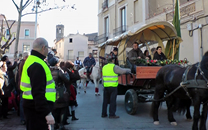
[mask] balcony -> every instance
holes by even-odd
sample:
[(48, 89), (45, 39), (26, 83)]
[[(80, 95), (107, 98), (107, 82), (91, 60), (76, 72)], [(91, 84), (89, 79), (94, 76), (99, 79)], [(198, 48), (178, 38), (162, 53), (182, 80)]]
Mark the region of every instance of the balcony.
[[(168, 16), (167, 21), (173, 18), (173, 9), (173, 5), (175, 6), (175, 1), (174, 1), (174, 5), (173, 2), (171, 1), (169, 1), (169, 2), (165, 4), (161, 3), (163, 1), (157, 2), (159, 1), (151, 1), (153, 2), (149, 3), (148, 11), (150, 13), (146, 15), (147, 19), (149, 19), (164, 13), (167, 14), (168, 12)], [(193, 0), (180, 0), (180, 10), (183, 14), (184, 10), (186, 10), (186, 12), (192, 12), (193, 8), (194, 8), (192, 4), (190, 8), (190, 5), (188, 4), (191, 4), (195, 1)], [(155, 7), (155, 5), (160, 5), (159, 7)], [(182, 13), (181, 16), (183, 15)], [(174, 6), (174, 10), (175, 8)], [(183, 8), (184, 7), (186, 8)]]
[(113, 30), (113, 35), (114, 37), (119, 35), (127, 31), (127, 27), (128, 26), (124, 25), (122, 26), (121, 26)]
[(108, 8), (108, 0), (105, 0), (102, 4), (102, 9), (104, 10)]
[(66, 55), (66, 60), (75, 60), (75, 56), (73, 55)]
[(95, 42), (98, 44), (105, 42), (107, 40), (108, 40), (109, 33), (105, 33), (101, 35), (100, 35), (95, 38)]

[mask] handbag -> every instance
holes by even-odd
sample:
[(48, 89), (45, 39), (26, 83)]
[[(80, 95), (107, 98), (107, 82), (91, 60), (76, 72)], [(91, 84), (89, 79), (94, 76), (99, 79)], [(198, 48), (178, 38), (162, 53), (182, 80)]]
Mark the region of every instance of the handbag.
[[(56, 99), (63, 98), (64, 96), (65, 91), (65, 87), (63, 83), (59, 84), (58, 80), (57, 82), (56, 89)], [(59, 74), (59, 69), (58, 71), (58, 76)]]

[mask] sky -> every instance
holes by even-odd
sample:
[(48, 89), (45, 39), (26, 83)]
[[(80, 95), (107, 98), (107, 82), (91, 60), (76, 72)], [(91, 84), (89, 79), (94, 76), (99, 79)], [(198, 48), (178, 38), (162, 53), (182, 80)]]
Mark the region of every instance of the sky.
[[(65, 2), (62, 1), (64, 0), (47, 0), (45, 1), (49, 4), (47, 5), (40, 5), (41, 9), (46, 9), (51, 7), (58, 6), (69, 5), (69, 8), (59, 9), (53, 10), (38, 14), (39, 33), (38, 37), (43, 37), (49, 42), (49, 46), (54, 46), (54, 42), (53, 42), (56, 37), (56, 25), (61, 24), (65, 25), (64, 26), (64, 36), (66, 36), (69, 34), (75, 34), (79, 31), (79, 34), (84, 34), (93, 33), (98, 31), (98, 20), (97, 16), (98, 12), (98, 0), (65, 0)], [(7, 20), (18, 20), (18, 13), (12, 1), (12, 0), (0, 0), (0, 14), (4, 14), (6, 16)], [(30, 14), (22, 17), (22, 21), (35, 21), (35, 16), (34, 14)], [(24, 10), (23, 14), (28, 13), (26, 12), (31, 12), (34, 4), (32, 3)], [(13, 0), (18, 4), (19, 4), (21, 0)], [(75, 3), (75, 6), (76, 10), (71, 8), (70, 7), (74, 5)], [(23, 0), (24, 4), (26, 0)]]

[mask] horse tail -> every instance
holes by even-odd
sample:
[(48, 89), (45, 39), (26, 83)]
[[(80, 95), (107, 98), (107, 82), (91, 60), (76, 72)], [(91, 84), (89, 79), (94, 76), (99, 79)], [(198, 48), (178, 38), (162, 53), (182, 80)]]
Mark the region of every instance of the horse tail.
[(183, 99), (175, 98), (175, 101), (174, 99), (172, 110), (175, 112), (177, 112), (183, 115), (187, 112), (187, 109), (189, 109), (192, 103), (191, 99)]

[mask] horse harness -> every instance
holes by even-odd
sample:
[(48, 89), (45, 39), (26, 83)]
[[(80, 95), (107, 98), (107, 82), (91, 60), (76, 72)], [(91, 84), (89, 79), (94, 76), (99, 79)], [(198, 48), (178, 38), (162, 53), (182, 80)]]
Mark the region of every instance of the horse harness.
[[(182, 79), (182, 81), (178, 87), (171, 92), (169, 93), (164, 97), (158, 100), (150, 99), (150, 101), (163, 101), (174, 93), (182, 87), (184, 91), (185, 91), (187, 96), (191, 99), (192, 99), (192, 98), (189, 93), (187, 89), (190, 88), (195, 88), (197, 90), (198, 88), (203, 89), (208, 89), (207, 84), (208, 86), (208, 81), (204, 74), (204, 73), (201, 68), (200, 66), (200, 62), (196, 65), (197, 69), (196, 70), (194, 79), (188, 80), (187, 81), (187, 77), (189, 70), (194, 66), (190, 65), (188, 66), (183, 74)], [(205, 80), (197, 79), (196, 79), (199, 73), (201, 74), (204, 79)], [(208, 99), (207, 101), (202, 104), (208, 103)]]
[[(208, 89), (207, 84), (208, 86), (208, 81), (204, 74), (204, 73), (201, 68), (200, 66), (200, 62), (195, 66), (197, 67), (194, 78), (195, 79), (187, 80), (187, 76), (189, 71), (192, 67), (192, 65), (187, 67), (187, 68), (183, 74), (182, 81), (180, 84), (181, 85), (177, 87), (179, 88), (181, 88), (182, 87), (186, 93), (187, 97), (188, 96), (191, 100), (192, 98), (189, 93), (187, 89), (190, 88), (194, 88), (195, 90), (200, 89)], [(197, 79), (197, 76), (200, 74), (203, 78), (205, 80), (199, 79)], [(205, 101), (207, 102), (203, 102), (206, 103), (208, 102), (208, 101)], [(176, 89), (178, 90), (176, 87), (175, 91)]]

